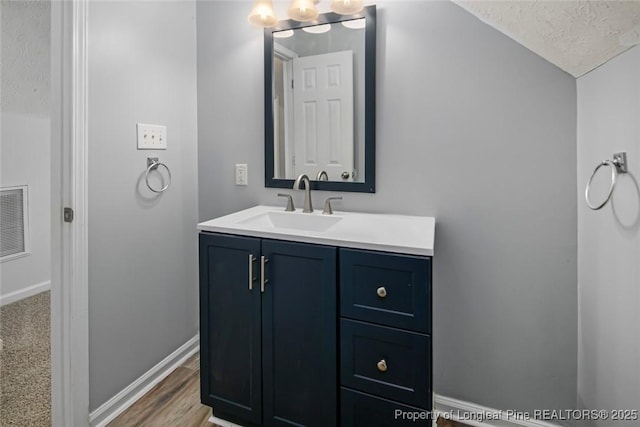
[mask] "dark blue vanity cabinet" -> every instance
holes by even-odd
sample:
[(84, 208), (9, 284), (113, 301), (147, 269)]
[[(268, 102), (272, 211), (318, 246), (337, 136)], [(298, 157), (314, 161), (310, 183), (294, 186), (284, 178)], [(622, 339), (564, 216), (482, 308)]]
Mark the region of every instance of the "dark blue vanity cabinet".
[[(200, 325), (201, 369), (201, 399), (204, 404), (215, 408), (216, 414), (224, 414), (231, 421), (242, 421), (255, 424), (262, 423), (262, 354), (261, 350), (262, 336), (262, 301), (256, 277), (257, 271), (255, 258), (259, 258), (261, 247), (261, 239), (207, 234), (201, 234), (199, 251), (200, 263)], [(252, 291), (249, 290), (248, 256), (252, 256)]]
[(338, 396), (337, 391), (337, 249), (332, 247), (226, 235), (202, 233), (200, 237), (200, 319), (201, 341), (201, 401), (212, 408), (215, 416), (241, 425), (270, 426), (338, 426), (337, 415)]
[(202, 232), (200, 236), (201, 396), (203, 404), (213, 407), (215, 416), (245, 426), (375, 427), (429, 425), (429, 420), (415, 421), (401, 418), (398, 411), (427, 413), (431, 408), (431, 258)]
[[(429, 418), (432, 403), (431, 346), (431, 258), (351, 249), (339, 249), (340, 287), (340, 343), (341, 425), (345, 427), (378, 427), (431, 425)], [(409, 419), (403, 414), (421, 414), (425, 419)]]

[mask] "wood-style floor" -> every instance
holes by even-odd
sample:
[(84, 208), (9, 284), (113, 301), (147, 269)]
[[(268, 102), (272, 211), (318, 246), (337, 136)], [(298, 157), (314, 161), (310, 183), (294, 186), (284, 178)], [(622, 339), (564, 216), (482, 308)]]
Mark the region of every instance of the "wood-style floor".
[[(199, 353), (198, 352), (128, 409), (111, 422), (107, 427), (218, 427), (208, 421), (211, 414), (211, 409), (200, 404), (199, 373)], [(438, 427), (468, 427), (461, 423), (440, 418), (437, 422)]]
[(133, 405), (111, 422), (107, 427), (130, 427), (134, 426), (147, 427), (215, 427), (215, 425), (208, 422), (211, 412), (210, 408), (200, 404), (199, 369), (199, 353), (197, 353), (167, 377)]

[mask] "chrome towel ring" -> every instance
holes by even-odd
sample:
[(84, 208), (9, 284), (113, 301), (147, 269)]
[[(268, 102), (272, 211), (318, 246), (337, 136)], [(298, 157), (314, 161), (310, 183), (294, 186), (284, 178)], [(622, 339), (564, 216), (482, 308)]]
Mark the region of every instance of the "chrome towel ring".
[[(157, 193), (162, 193), (168, 189), (171, 183), (171, 172), (168, 167), (168, 166), (160, 162), (158, 158), (147, 158), (147, 167), (145, 175), (145, 182), (147, 186), (152, 192)], [(168, 179), (167, 183), (159, 190), (155, 189), (150, 185), (149, 180), (149, 176), (151, 171), (156, 170), (160, 166), (164, 167), (167, 171)]]
[[(611, 199), (617, 181), (618, 173), (625, 173), (628, 171), (627, 167), (626, 152), (618, 153), (613, 155), (613, 160), (606, 160), (598, 164), (588, 181), (585, 191), (585, 200), (588, 207), (593, 210), (598, 210), (605, 206), (607, 202)], [(590, 187), (593, 179), (599, 169), (604, 166), (609, 166), (611, 169), (611, 181), (607, 195), (604, 201), (598, 205), (592, 204), (589, 198)]]

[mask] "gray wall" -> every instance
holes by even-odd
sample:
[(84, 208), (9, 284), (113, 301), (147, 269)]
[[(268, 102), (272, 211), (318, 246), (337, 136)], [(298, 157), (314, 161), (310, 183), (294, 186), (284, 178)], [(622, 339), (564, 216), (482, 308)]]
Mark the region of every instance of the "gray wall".
[[(640, 268), (640, 191), (638, 182), (640, 171), (640, 102), (640, 47), (635, 47), (588, 74), (578, 79), (578, 257), (579, 309), (578, 402), (581, 408), (594, 409), (637, 409), (640, 401), (640, 338), (637, 330), (640, 323)], [(611, 203), (598, 212), (590, 211), (583, 201), (584, 186), (597, 164), (620, 151), (627, 151), (630, 172), (620, 176)], [(594, 200), (603, 200), (608, 182), (609, 170), (598, 173), (592, 196)], [(585, 422), (585, 426), (606, 426), (629, 427), (638, 425), (638, 420)]]
[(46, 1), (1, 1), (0, 6), (1, 15), (0, 32), (1, 49), (0, 82), (0, 187), (28, 185), (30, 255), (24, 257), (8, 260), (0, 264), (0, 302), (12, 301), (19, 296), (28, 296), (24, 290), (35, 285), (48, 286), (51, 276), (50, 149), (50, 3)]
[[(346, 194), (338, 209), (425, 215), (437, 217), (436, 250), (434, 273), (434, 313), (435, 393), (497, 408), (527, 410), (538, 408), (564, 409), (576, 407), (577, 302), (576, 285), (576, 86), (573, 78), (450, 2), (378, 1), (377, 194)], [(251, 2), (243, 1), (198, 2), (198, 108), (199, 216), (202, 221), (261, 203), (278, 205), (277, 189), (264, 189), (263, 142), (263, 55), (262, 32), (245, 24)], [(249, 187), (236, 187), (233, 183), (235, 162), (249, 164)], [(313, 197), (318, 206), (328, 193), (316, 192)], [(299, 207), (303, 198), (301, 190), (295, 197)]]
[[(89, 6), (89, 254), (90, 409), (94, 410), (196, 334), (198, 329), (197, 244), (195, 224), (197, 220), (196, 59), (195, 4), (187, 1), (171, 2), (92, 2)], [(171, 168), (174, 180), (168, 191), (157, 198), (145, 187), (143, 176), (148, 155), (157, 156)], [(168, 150), (151, 152), (136, 150), (136, 122), (167, 125)]]

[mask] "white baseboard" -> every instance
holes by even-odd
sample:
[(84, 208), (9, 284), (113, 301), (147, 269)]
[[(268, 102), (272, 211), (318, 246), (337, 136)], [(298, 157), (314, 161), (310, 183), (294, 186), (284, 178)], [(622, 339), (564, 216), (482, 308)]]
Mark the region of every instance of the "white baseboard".
[[(542, 421), (534, 420), (523, 420), (510, 418), (506, 411), (502, 411), (471, 403), (434, 394), (435, 407), (434, 411), (433, 426), (436, 427), (436, 421), (438, 416), (442, 416), (443, 418), (461, 422), (467, 425), (477, 427), (560, 427), (560, 426)], [(207, 420), (222, 427), (241, 427), (243, 426), (212, 416)], [(486, 420), (482, 422), (470, 419), (472, 415), (485, 414), (491, 414), (496, 416), (501, 413), (501, 419), (497, 420)]]
[(523, 419), (523, 413), (518, 414), (504, 410), (500, 410), (435, 394), (434, 393), (435, 407), (434, 411), (436, 418), (439, 416), (466, 424), (475, 427), (561, 427), (558, 425), (535, 419)]
[(51, 289), (51, 281), (46, 281), (9, 293), (0, 295), (0, 307), (23, 299), (40, 293)]
[(90, 427), (102, 427), (106, 425), (127, 409), (181, 365), (190, 357), (199, 350), (199, 335), (196, 335), (124, 389), (94, 411), (89, 415)]
[(211, 416), (208, 421), (208, 422), (216, 425), (222, 427), (243, 427), (243, 426), (233, 423), (217, 417), (213, 416)]

